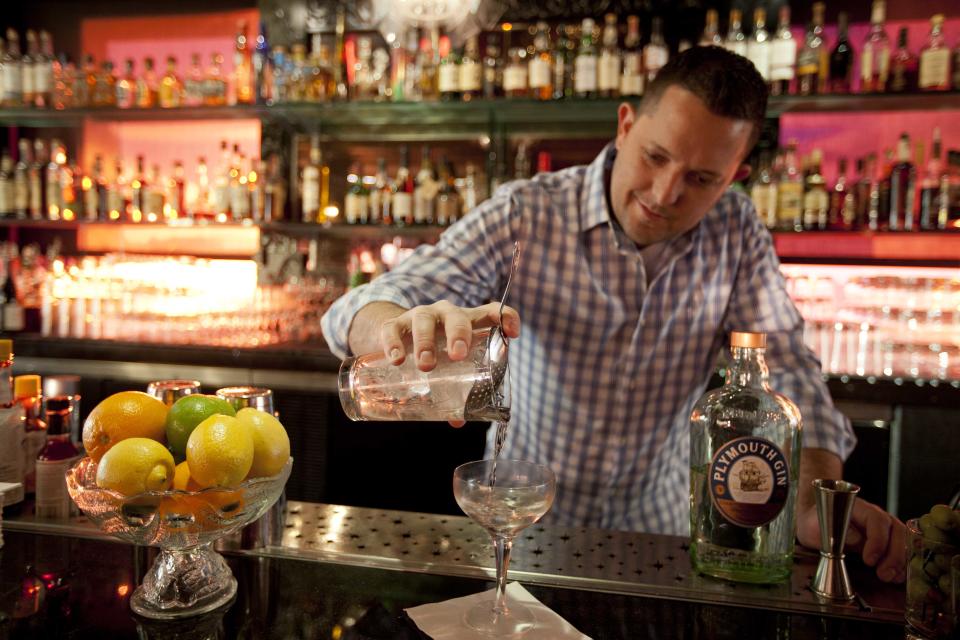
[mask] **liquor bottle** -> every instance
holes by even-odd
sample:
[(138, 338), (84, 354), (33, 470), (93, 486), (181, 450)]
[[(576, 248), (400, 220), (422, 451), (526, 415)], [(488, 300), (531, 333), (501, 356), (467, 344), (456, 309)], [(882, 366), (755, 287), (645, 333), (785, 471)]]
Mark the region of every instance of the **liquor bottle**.
[(593, 33), (595, 25), (593, 20), (589, 18), (584, 18), (581, 25), (581, 36), (580, 45), (574, 63), (574, 94), (580, 98), (589, 98), (596, 97), (597, 93), (598, 58), (595, 46)]
[(0, 158), (0, 217), (12, 217), (14, 210), (13, 160), (9, 153), (4, 149)]
[(221, 106), (226, 104), (227, 92), (226, 80), (223, 75), (222, 68), (223, 56), (217, 52), (211, 55), (211, 64), (207, 71), (205, 81), (204, 104), (208, 106)]
[[(324, 44), (320, 44), (318, 50), (311, 53), (309, 65), (310, 69), (306, 79), (307, 86), (304, 98), (309, 101), (316, 102), (325, 102), (334, 100), (336, 96), (336, 86), (330, 47)], [(364, 47), (362, 51), (364, 58), (356, 63), (361, 67), (355, 71), (355, 79), (358, 75), (362, 78), (359, 86), (353, 86), (354, 90), (361, 92), (368, 98), (373, 99), (377, 97), (369, 60), (370, 52)], [(356, 97), (360, 98), (359, 93)]]
[(430, 35), (421, 39), (417, 62), (419, 70), (418, 83), (420, 98), (425, 101), (432, 101), (438, 99), (438, 57), (437, 50), (439, 43), (439, 28), (435, 26), (431, 28)]
[(886, 0), (874, 0), (871, 13), (871, 26), (865, 41), (861, 57), (861, 93), (881, 93), (886, 91), (889, 71), (890, 53), (890, 43), (884, 27), (886, 8)]
[(856, 214), (855, 228), (869, 228), (870, 220), (869, 214), (873, 181), (875, 170), (874, 166), (875, 154), (870, 154), (866, 157), (857, 159), (857, 178), (854, 188), (854, 198)]
[(18, 489), (5, 493), (4, 507), (23, 501), (24, 461), (23, 457), (24, 439), (24, 416), (21, 404), (14, 403), (12, 369), (14, 358), (12, 339), (0, 339), (0, 482), (20, 484)]
[(551, 48), (549, 24), (540, 20), (537, 24), (537, 29), (534, 39), (534, 52), (530, 57), (528, 64), (528, 83), (533, 97), (540, 100), (551, 100), (553, 96), (553, 56)]
[(436, 208), (437, 215), (436, 224), (440, 226), (447, 226), (453, 224), (459, 216), (461, 208), (460, 198), (455, 185), (455, 179), (450, 163), (446, 157), (442, 157), (439, 166), (437, 201)]
[(690, 553), (693, 567), (698, 572), (730, 580), (759, 583), (781, 582), (788, 579), (792, 571), (792, 558), (795, 545), (795, 507), (800, 468), (802, 422), (800, 411), (792, 401), (771, 389), (768, 381), (769, 373), (764, 357), (766, 337), (763, 333), (731, 332), (731, 357), (724, 385), (705, 394), (696, 404), (691, 414), (690, 461), (691, 536)]
[(890, 200), (890, 176), (893, 163), (891, 149), (886, 149), (882, 160), (878, 157), (873, 165), (874, 172), (870, 190), (867, 227), (871, 230), (877, 230), (886, 225), (889, 218)]
[(890, 231), (913, 229), (914, 208), (915, 192), (911, 189), (911, 185), (916, 179), (916, 166), (911, 162), (910, 153), (910, 139), (908, 133), (902, 133), (899, 139), (897, 147), (897, 162), (892, 168), (890, 174), (890, 194), (889, 217), (887, 226)]
[(146, 204), (146, 197), (147, 181), (145, 163), (145, 159), (143, 155), (136, 156), (136, 173), (130, 184), (131, 193), (130, 208), (130, 217), (133, 222), (141, 222)]
[(7, 264), (6, 275), (3, 286), (3, 329), (6, 333), (24, 331), (26, 324), (25, 313), (24, 308), (20, 301), (15, 280), (12, 266), (14, 262), (12, 258)]
[(38, 43), (36, 32), (32, 29), (27, 29), (25, 36), (25, 50), (21, 59), (22, 87), (23, 105), (28, 106), (34, 106), (36, 99), (35, 81), (36, 75), (34, 67), (36, 59), (39, 55)]
[(725, 48), (732, 52), (745, 57), (747, 53), (747, 40), (742, 28), (742, 11), (738, 9), (731, 9), (729, 16), (729, 25), (727, 34), (724, 43)]
[(483, 60), (483, 96), (487, 99), (493, 99), (502, 95), (502, 77), (503, 71), (500, 59), (500, 47), (495, 37), (491, 35), (487, 39), (485, 49), (485, 54)]
[(940, 128), (938, 127), (933, 130), (931, 149), (923, 179), (921, 183), (920, 212), (920, 228), (924, 230), (938, 229), (938, 219), (941, 190), (940, 189), (945, 173), (942, 158), (942, 145)]
[(310, 145), (309, 155), (307, 164), (303, 168), (301, 174), (301, 191), (300, 195), (301, 209), (301, 220), (306, 223), (319, 223), (321, 214), (320, 197), (321, 187), (320, 183), (322, 158), (318, 140), (313, 136)]
[(386, 162), (385, 158), (379, 157), (377, 163), (377, 171), (372, 184), (369, 188), (369, 207), (370, 217), (369, 222), (372, 224), (381, 224), (388, 225), (392, 223), (392, 216), (390, 210), (390, 186), (387, 174)]
[(802, 95), (812, 95), (824, 92), (827, 67), (827, 53), (823, 31), (824, 17), (824, 2), (815, 2), (813, 6), (813, 17), (806, 33), (804, 45), (798, 54), (797, 63), (798, 92)]
[(122, 161), (119, 157), (115, 157), (115, 181), (108, 193), (108, 205), (107, 210), (108, 219), (112, 221), (120, 220), (126, 213), (129, 207), (128, 188), (129, 184)]
[(137, 96), (136, 103), (139, 108), (151, 108), (155, 106), (157, 102), (157, 88), (156, 75), (154, 67), (154, 62), (152, 57), (146, 57), (144, 60), (144, 70), (141, 76), (137, 77)]
[[(372, 44), (369, 37), (358, 37), (357, 42), (357, 58), (354, 64), (353, 82), (350, 88), (351, 99), (362, 100), (372, 100), (377, 98), (377, 89), (374, 77), (372, 58)], [(445, 92), (449, 95), (445, 99), (450, 100), (455, 99), (458, 89), (455, 81), (456, 75), (456, 61), (454, 57), (445, 56), (440, 62), (439, 77), (446, 73), (446, 86), (440, 88), (440, 92)], [(319, 63), (319, 56), (312, 56), (319, 64), (314, 65), (318, 70), (318, 75), (322, 74)], [(317, 96), (313, 99), (333, 99), (333, 94), (325, 96)], [(452, 71), (448, 66), (453, 64)], [(445, 67), (449, 69), (445, 72)]]
[(643, 61), (647, 82), (652, 81), (661, 68), (668, 63), (669, 55), (669, 51), (664, 40), (662, 30), (662, 18), (655, 16), (651, 22), (651, 39), (643, 49)]
[(848, 14), (842, 11), (838, 15), (838, 40), (830, 55), (829, 70), (829, 89), (830, 93), (846, 94), (851, 92), (853, 63), (854, 52), (848, 38)]
[(95, 106), (106, 107), (116, 107), (116, 85), (117, 79), (114, 74), (114, 64), (110, 61), (103, 61), (101, 65), (100, 73), (97, 76), (97, 83), (93, 101)]
[(62, 194), (60, 187), (60, 175), (61, 167), (65, 159), (62, 144), (58, 139), (52, 139), (50, 145), (50, 156), (45, 168), (44, 187), (45, 217), (49, 220), (60, 220), (63, 203), (61, 198)]
[(123, 75), (117, 81), (115, 86), (116, 96), (115, 100), (117, 108), (126, 109), (136, 106), (137, 90), (137, 82), (134, 73), (134, 60), (129, 58), (125, 60)]
[(458, 68), (458, 84), (460, 91), (460, 96), (463, 101), (468, 102), (478, 98), (482, 95), (483, 85), (483, 67), (480, 55), (478, 36), (474, 35), (468, 38)]
[(53, 107), (53, 91), (55, 84), (54, 70), (55, 60), (52, 39), (49, 33), (42, 29), (39, 33), (39, 53), (34, 61), (34, 85), (35, 93), (34, 106), (45, 108)]
[(257, 159), (251, 158), (251, 170), (248, 175), (248, 188), (249, 216), (251, 220), (259, 222), (264, 221), (265, 197), (265, 182), (266, 178), (265, 167), (265, 162), (261, 159)]
[(15, 29), (7, 28), (7, 45), (0, 59), (0, 67), (2, 67), (2, 105), (7, 106), (22, 106), (23, 102), (22, 69), (19, 36)]
[(306, 60), (306, 47), (301, 43), (292, 45), (291, 50), (287, 76), (285, 80), (284, 87), (287, 102), (293, 102), (308, 101), (310, 97), (307, 85), (309, 73)]
[(573, 95), (572, 77), (575, 55), (574, 49), (575, 41), (567, 35), (567, 25), (558, 25), (556, 43), (553, 55), (553, 75), (552, 82), (553, 88), (552, 97), (556, 100), (566, 98)]
[(45, 199), (44, 176), (48, 158), (46, 145), (41, 139), (35, 139), (33, 145), (32, 161), (28, 174), (29, 198), (29, 214), (31, 219), (40, 220), (46, 218), (44, 204)]
[(956, 228), (960, 227), (960, 152), (952, 150), (947, 153), (947, 170), (943, 172), (940, 189), (940, 205), (937, 229)]
[(797, 164), (796, 141), (791, 140), (788, 144), (787, 150), (784, 156), (784, 163), (778, 181), (778, 199), (777, 212), (779, 229), (801, 231), (802, 227), (803, 193), (803, 177)]
[(855, 227), (857, 216), (854, 193), (847, 180), (847, 158), (838, 158), (838, 173), (836, 182), (830, 194), (830, 206), (828, 218), (828, 228), (836, 230), (850, 230)]
[(778, 27), (771, 44), (770, 90), (772, 95), (777, 96), (790, 94), (790, 85), (795, 76), (795, 68), (797, 56), (797, 44), (792, 35), (790, 28), (790, 7), (785, 4), (780, 7), (779, 14)]
[(931, 19), (931, 29), (926, 43), (920, 52), (919, 63), (918, 88), (923, 91), (945, 91), (951, 89), (951, 75), (950, 71), (951, 53), (943, 33), (944, 14), (935, 14)]
[(723, 38), (719, 33), (719, 28), (718, 13), (716, 9), (710, 9), (706, 11), (705, 21), (705, 25), (698, 44), (700, 46), (724, 46), (724, 42)]
[(84, 219), (88, 221), (95, 221), (101, 219), (102, 211), (98, 187), (103, 178), (102, 156), (97, 154), (94, 161), (92, 171), (90, 175), (83, 178), (81, 186), (83, 202)]
[(166, 62), (166, 72), (160, 82), (158, 98), (160, 108), (176, 108), (182, 106), (183, 98), (183, 86), (179, 78), (176, 73), (176, 58), (170, 55)]
[(27, 218), (29, 213), (30, 195), (29, 173), (32, 162), (32, 152), (30, 142), (27, 138), (21, 138), (18, 142), (18, 160), (14, 168), (13, 177), (13, 212), (16, 218), (21, 219)]
[(754, 12), (754, 29), (751, 37), (748, 41), (746, 57), (751, 60), (764, 80), (769, 82), (770, 76), (771, 48), (770, 35), (766, 28), (766, 10), (758, 7)]
[(247, 34), (248, 26), (246, 22), (239, 22), (235, 39), (234, 54), (234, 64), (233, 81), (234, 87), (232, 104), (253, 104), (255, 100), (255, 94), (253, 86), (253, 81), (250, 46), (249, 48)]
[(272, 104), (273, 100), (272, 90), (273, 86), (273, 68), (270, 56), (270, 46), (267, 39), (265, 24), (261, 19), (255, 41), (255, 45), (252, 52), (251, 61), (255, 100), (257, 104)]
[(263, 220), (267, 222), (283, 220), (286, 216), (285, 208), (286, 202), (287, 185), (282, 175), (279, 155), (275, 153), (268, 156), (266, 182), (264, 186), (264, 201)]
[(899, 31), (897, 48), (891, 56), (889, 78), (889, 91), (893, 93), (906, 93), (916, 90), (918, 81), (918, 58), (908, 50), (908, 27), (901, 27)]
[(399, 226), (411, 226), (414, 222), (413, 210), (414, 186), (409, 169), (409, 152), (407, 146), (402, 146), (400, 153), (400, 163), (391, 194), (392, 214), (395, 223)]
[(829, 195), (826, 189), (825, 181), (821, 172), (822, 152), (818, 149), (814, 149), (811, 154), (810, 163), (810, 172), (806, 179), (806, 186), (803, 198), (803, 229), (808, 230), (823, 230), (827, 229), (829, 206)]
[(232, 220), (238, 221), (249, 217), (249, 195), (247, 185), (247, 173), (244, 169), (246, 162), (245, 156), (240, 152), (238, 144), (234, 144), (234, 152), (232, 158), (229, 187), (228, 191), (230, 216)]
[(750, 195), (756, 209), (759, 218), (768, 229), (775, 229), (777, 225), (777, 202), (778, 196), (777, 185), (774, 181), (770, 157), (768, 153), (763, 153), (760, 160), (758, 173), (751, 186)]
[(508, 61), (503, 72), (503, 89), (504, 93), (507, 98), (523, 98), (527, 96), (527, 76), (528, 66), (526, 60), (526, 50), (522, 47), (511, 47), (508, 52)]
[(204, 80), (200, 53), (194, 53), (191, 57), (191, 65), (183, 82), (183, 102), (185, 106), (195, 107), (203, 104), (204, 92)]
[(462, 205), (462, 213), (466, 213), (472, 210), (481, 200), (478, 188), (478, 183), (475, 166), (469, 162), (466, 164), (463, 188), (461, 191)]
[(954, 90), (960, 90), (960, 43), (959, 41), (952, 53), (952, 62), (951, 66), (952, 70), (952, 84)]
[(35, 461), (36, 485), (35, 514), (38, 519), (67, 519), (76, 512), (72, 507), (73, 503), (67, 491), (65, 475), (71, 466), (80, 459), (81, 453), (75, 444), (70, 440), (70, 427), (72, 408), (70, 398), (66, 396), (49, 397), (46, 402), (46, 433), (45, 442)]
[(639, 17), (631, 14), (627, 19), (627, 33), (624, 41), (623, 62), (623, 70), (620, 82), (620, 95), (626, 97), (638, 97), (643, 94), (645, 79), (643, 67), (642, 52), (640, 45), (640, 38)]
[(413, 204), (414, 224), (421, 225), (435, 224), (436, 219), (436, 198), (439, 187), (430, 157), (430, 151), (429, 146), (423, 145), (421, 155), (421, 164), (416, 176)]
[(446, 101), (458, 101), (462, 98), (460, 97), (459, 68), (459, 62), (455, 51), (450, 44), (449, 38), (445, 37), (441, 39), (441, 49), (443, 49), (440, 59), (440, 63), (438, 71), (438, 88), (441, 100)]
[(611, 98), (619, 96), (619, 85), (621, 66), (621, 58), (618, 46), (619, 37), (618, 33), (617, 16), (612, 13), (607, 13), (604, 18), (605, 24), (602, 32), (601, 49), (597, 65), (597, 87), (599, 96)]
[(345, 197), (344, 212), (344, 219), (347, 224), (359, 224), (364, 223), (368, 220), (369, 194), (363, 182), (362, 175), (359, 163), (354, 163), (347, 177), (348, 187)]
[(14, 377), (14, 400), (22, 406), (24, 417), (24, 488), (27, 495), (34, 494), (36, 486), (36, 462), (38, 453), (46, 443), (46, 423), (41, 417), (42, 402), (41, 387), (41, 378), (37, 375), (23, 375)]

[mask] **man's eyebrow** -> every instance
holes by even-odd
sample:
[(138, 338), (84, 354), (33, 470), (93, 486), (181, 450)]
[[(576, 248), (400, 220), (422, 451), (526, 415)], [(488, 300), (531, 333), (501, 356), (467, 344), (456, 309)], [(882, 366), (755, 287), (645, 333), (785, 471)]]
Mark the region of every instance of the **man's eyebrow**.
[[(697, 173), (709, 178), (718, 179), (723, 175), (710, 169), (698, 169), (694, 168), (691, 172)], [(672, 154), (666, 149), (654, 141), (650, 143), (654, 150), (667, 156), (668, 157), (672, 158)]]

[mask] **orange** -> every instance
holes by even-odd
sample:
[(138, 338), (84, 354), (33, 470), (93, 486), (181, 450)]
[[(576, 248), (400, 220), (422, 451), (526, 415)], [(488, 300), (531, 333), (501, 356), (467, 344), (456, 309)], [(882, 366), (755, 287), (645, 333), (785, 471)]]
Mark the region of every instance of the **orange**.
[(118, 442), (102, 456), (97, 468), (96, 482), (99, 487), (115, 491), (127, 496), (134, 495), (148, 491), (165, 491), (170, 488), (176, 473), (172, 455), (161, 443), (148, 438), (132, 437)]
[(184, 462), (176, 466), (173, 489), (192, 493), (172, 493), (163, 497), (159, 506), (159, 513), (169, 526), (176, 528), (196, 527), (203, 531), (216, 530), (224, 520), (230, 520), (242, 513), (244, 503), (242, 490), (209, 490), (202, 493), (194, 493), (201, 489), (190, 476), (188, 463)]
[(190, 435), (197, 425), (210, 416), (217, 414), (232, 416), (236, 413), (232, 405), (217, 396), (198, 394), (191, 394), (178, 399), (171, 407), (166, 418), (165, 432), (169, 447), (176, 461), (181, 463), (185, 458), (185, 449)]
[(269, 413), (253, 408), (248, 407), (240, 410), (236, 416), (238, 420), (248, 426), (253, 437), (254, 447), (253, 463), (247, 477), (251, 478), (264, 477), (272, 477), (280, 472), (290, 456), (290, 445), (289, 438), (283, 426), (277, 418)]
[(201, 487), (235, 487), (243, 481), (252, 467), (254, 452), (254, 443), (250, 428), (235, 417), (218, 414), (211, 416), (199, 424), (190, 435), (186, 448), (186, 456), (191, 478)]
[(168, 408), (162, 401), (145, 393), (137, 391), (124, 391), (112, 395), (100, 402), (91, 412), (84, 423), (83, 432), (83, 442), (87, 453), (94, 461), (98, 461), (116, 444), (124, 439), (136, 437), (148, 438), (161, 443), (165, 443), (165, 426)]

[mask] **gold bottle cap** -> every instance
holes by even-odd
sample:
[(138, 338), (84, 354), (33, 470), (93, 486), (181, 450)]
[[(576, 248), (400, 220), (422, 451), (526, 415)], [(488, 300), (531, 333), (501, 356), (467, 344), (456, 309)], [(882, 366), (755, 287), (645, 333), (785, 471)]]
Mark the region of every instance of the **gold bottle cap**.
[(0, 339), (0, 362), (6, 361), (10, 360), (13, 354), (13, 341), (9, 339)]
[(41, 395), (41, 379), (39, 375), (33, 374), (14, 376), (14, 394), (15, 398), (20, 398), (37, 396)]
[(766, 344), (766, 333), (744, 332), (731, 332), (731, 347), (752, 348), (765, 348)]

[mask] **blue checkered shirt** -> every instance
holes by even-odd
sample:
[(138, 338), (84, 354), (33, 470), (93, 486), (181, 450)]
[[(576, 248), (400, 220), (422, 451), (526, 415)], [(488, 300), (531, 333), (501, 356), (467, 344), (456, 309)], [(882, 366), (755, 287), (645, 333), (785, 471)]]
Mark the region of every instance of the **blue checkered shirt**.
[[(512, 417), (503, 456), (548, 464), (558, 475), (558, 494), (547, 520), (562, 524), (685, 535), (689, 525), (689, 414), (702, 394), (733, 329), (768, 333), (766, 356), (772, 387), (796, 401), (804, 416), (803, 446), (825, 448), (845, 459), (856, 441), (846, 418), (834, 407), (815, 356), (803, 344), (803, 321), (786, 291), (770, 236), (746, 196), (728, 190), (695, 228), (665, 244), (658, 271), (648, 286), (642, 255), (610, 218), (605, 194), (604, 170), (614, 152), (610, 145), (592, 163), (509, 183), (444, 233), (436, 245), (423, 245), (396, 269), (340, 298), (322, 319), (322, 329), (332, 351), (342, 358), (348, 354), (347, 335), (354, 313), (373, 301), (388, 301), (407, 308), (444, 299), (461, 306), (476, 306), (498, 298), (505, 284), (515, 239), (523, 240), (523, 256), (507, 302), (520, 312), (522, 336), (511, 344)], [(487, 451), (490, 456), (495, 429), (488, 430)]]

